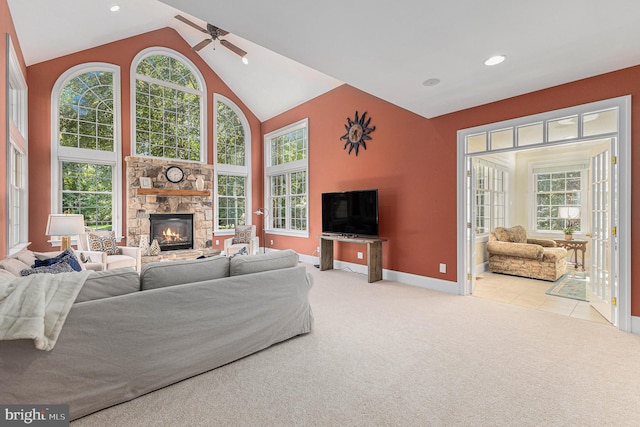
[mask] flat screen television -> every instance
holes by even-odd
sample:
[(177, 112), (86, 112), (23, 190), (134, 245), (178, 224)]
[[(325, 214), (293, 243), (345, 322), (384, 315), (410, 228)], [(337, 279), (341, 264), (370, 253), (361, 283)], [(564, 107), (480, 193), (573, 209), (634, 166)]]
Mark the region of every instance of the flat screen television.
[(378, 190), (364, 190), (322, 193), (322, 233), (325, 234), (343, 235), (351, 237), (378, 237)]

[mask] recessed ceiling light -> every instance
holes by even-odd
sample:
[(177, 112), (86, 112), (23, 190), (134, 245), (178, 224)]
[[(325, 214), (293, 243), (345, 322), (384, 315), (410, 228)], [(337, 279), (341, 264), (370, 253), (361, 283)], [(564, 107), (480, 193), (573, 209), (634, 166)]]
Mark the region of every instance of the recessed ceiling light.
[(492, 66), (497, 65), (503, 62), (506, 58), (506, 56), (502, 55), (497, 55), (491, 57), (486, 60), (485, 60), (484, 64), (488, 66)]
[(440, 79), (435, 78), (432, 78), (425, 80), (422, 84), (427, 87), (434, 86), (440, 83)]
[(120, 8), (120, 6), (118, 5), (113, 5), (110, 9), (111, 12), (117, 12)]
[(248, 59), (246, 57), (242, 57), (242, 61), (246, 66), (249, 62)]

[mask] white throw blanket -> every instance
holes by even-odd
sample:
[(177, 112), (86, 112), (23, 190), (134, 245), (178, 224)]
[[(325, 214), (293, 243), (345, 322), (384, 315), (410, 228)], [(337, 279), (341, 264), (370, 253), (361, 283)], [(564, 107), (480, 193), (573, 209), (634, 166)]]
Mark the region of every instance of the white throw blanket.
[(57, 340), (68, 313), (90, 272), (86, 271), (54, 274), (49, 273), (37, 274), (11, 279), (0, 279), (0, 340), (33, 339), (37, 349), (49, 351), (53, 348)]

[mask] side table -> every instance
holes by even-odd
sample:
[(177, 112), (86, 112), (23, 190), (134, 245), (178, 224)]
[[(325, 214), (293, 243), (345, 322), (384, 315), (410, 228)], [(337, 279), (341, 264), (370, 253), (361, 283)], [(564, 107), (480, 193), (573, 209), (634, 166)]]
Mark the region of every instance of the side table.
[[(581, 267), (583, 272), (585, 269), (585, 256), (586, 248), (588, 241), (586, 240), (569, 240), (559, 239), (555, 241), (558, 246), (564, 248), (568, 251), (573, 250), (574, 256), (574, 262), (575, 268)], [(578, 251), (582, 252), (581, 253), (581, 262), (578, 262)], [(570, 258), (570, 256), (567, 257)]]

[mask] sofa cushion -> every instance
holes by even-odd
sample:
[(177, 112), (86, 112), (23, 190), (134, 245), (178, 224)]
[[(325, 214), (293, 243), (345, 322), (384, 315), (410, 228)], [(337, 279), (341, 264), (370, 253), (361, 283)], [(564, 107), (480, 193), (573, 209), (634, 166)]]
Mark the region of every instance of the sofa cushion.
[(25, 248), (10, 256), (10, 258), (14, 258), (19, 260), (24, 263), (30, 266), (33, 266), (36, 259), (36, 257), (33, 252)]
[(21, 270), (29, 269), (32, 265), (28, 265), (16, 258), (12, 258), (10, 257), (0, 261), (0, 268), (8, 271), (12, 274), (17, 277), (21, 277)]
[(523, 227), (518, 225), (510, 228), (498, 227), (493, 231), (495, 235), (497, 240), (502, 242), (523, 243), (527, 243), (527, 238), (526, 231)]
[(135, 268), (137, 263), (137, 259), (126, 255), (112, 255), (107, 258), (107, 269), (113, 269), (131, 267)]
[(230, 261), (230, 275), (232, 276), (255, 273), (259, 272), (279, 269), (291, 267), (295, 267), (298, 263), (299, 257), (297, 253), (290, 249), (262, 254), (234, 257)]
[(140, 291), (140, 283), (138, 273), (132, 268), (121, 268), (117, 269), (100, 271), (91, 271), (75, 301), (76, 302), (81, 302), (128, 294), (129, 293)]
[(495, 241), (491, 242), (488, 242), (486, 248), (490, 255), (498, 255), (516, 258), (524, 258), (529, 259), (542, 260), (544, 252), (544, 248), (540, 245), (512, 243), (510, 242)]
[(145, 265), (140, 276), (140, 281), (141, 289), (145, 290), (214, 279), (224, 278), (229, 276), (229, 260), (223, 256), (216, 256), (207, 258), (190, 260), (166, 261), (156, 262)]

